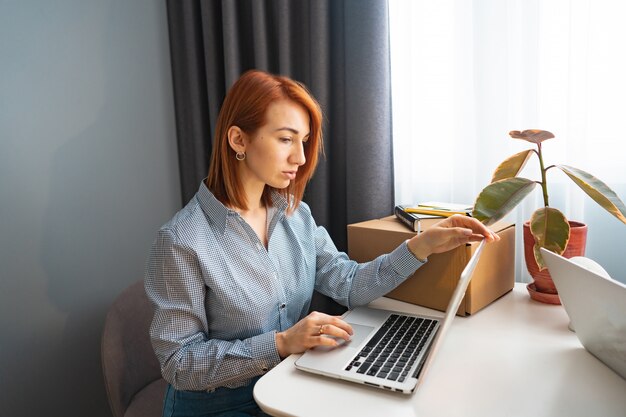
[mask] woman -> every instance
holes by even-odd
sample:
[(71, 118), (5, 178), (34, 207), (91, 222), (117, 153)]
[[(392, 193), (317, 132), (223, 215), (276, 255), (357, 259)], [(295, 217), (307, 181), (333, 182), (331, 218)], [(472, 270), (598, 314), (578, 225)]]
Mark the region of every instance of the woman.
[(335, 345), (336, 341), (325, 334), (348, 340), (352, 332), (351, 326), (338, 317), (316, 312), (307, 314), (314, 289), (349, 307), (368, 303), (392, 290), (424, 263), (430, 254), (446, 251), (469, 241), (498, 238), (479, 222), (464, 216), (451, 217), (400, 245), (397, 249), (368, 263), (358, 264), (336, 249), (326, 230), (315, 225), (308, 206), (301, 201), (305, 186), (313, 174), (322, 144), (322, 116), (320, 107), (304, 86), (287, 78), (249, 70), (229, 90), (219, 114), (209, 174), (192, 200), (161, 229), (151, 251), (146, 278), (146, 291), (156, 307), (150, 332), (153, 347), (160, 362), (163, 376), (169, 383), (163, 416), (263, 415), (251, 396), (255, 381), (287, 356), (318, 345)]

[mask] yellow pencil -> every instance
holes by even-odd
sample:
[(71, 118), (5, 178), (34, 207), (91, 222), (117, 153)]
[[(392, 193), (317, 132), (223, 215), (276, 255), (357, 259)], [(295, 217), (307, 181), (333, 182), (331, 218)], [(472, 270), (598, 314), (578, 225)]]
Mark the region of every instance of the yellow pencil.
[(467, 212), (461, 211), (444, 210), (438, 209), (418, 208), (414, 208), (408, 207), (404, 210), (409, 213), (424, 214), (441, 216), (445, 217), (449, 217), (455, 214), (465, 215), (467, 216), (471, 216), (471, 214)]

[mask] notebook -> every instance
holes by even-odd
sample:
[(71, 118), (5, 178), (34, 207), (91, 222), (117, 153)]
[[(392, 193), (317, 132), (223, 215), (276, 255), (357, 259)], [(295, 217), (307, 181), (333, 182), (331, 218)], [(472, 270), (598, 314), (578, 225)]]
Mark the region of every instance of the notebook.
[(562, 303), (571, 321), (571, 325), (584, 348), (626, 380), (626, 285), (611, 278), (602, 267), (590, 259), (583, 257), (575, 257), (568, 259), (541, 248), (542, 255), (547, 265), (560, 297)]
[(482, 240), (463, 270), (443, 318), (415, 315), (366, 307), (358, 307), (346, 313), (342, 318), (352, 326), (354, 333), (350, 341), (346, 342), (339, 338), (340, 345), (332, 348), (319, 346), (306, 351), (295, 363), (297, 369), (405, 394), (412, 393), (419, 386), (436, 355), (448, 329), (457, 312), (485, 244)]

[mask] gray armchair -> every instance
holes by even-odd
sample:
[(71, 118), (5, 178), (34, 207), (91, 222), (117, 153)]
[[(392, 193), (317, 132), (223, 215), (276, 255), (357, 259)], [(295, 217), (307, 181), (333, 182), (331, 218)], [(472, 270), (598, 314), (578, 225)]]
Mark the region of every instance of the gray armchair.
[(149, 329), (153, 314), (153, 308), (145, 293), (143, 281), (138, 281), (127, 288), (119, 295), (110, 308), (107, 314), (102, 339), (101, 350), (104, 381), (110, 406), (114, 417), (160, 417), (167, 384), (161, 375), (158, 361), (152, 349), (149, 337)]

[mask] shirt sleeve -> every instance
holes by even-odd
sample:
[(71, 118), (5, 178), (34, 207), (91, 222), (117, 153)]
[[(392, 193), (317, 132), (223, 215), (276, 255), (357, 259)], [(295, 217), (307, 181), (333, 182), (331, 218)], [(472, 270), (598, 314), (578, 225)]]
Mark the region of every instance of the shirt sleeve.
[(315, 231), (315, 240), (317, 259), (316, 290), (332, 298), (339, 303), (349, 308), (366, 304), (394, 289), (426, 262), (417, 259), (410, 251), (405, 241), (389, 254), (384, 254), (369, 262), (359, 264), (349, 259), (345, 253), (338, 251), (324, 227), (317, 227)]
[(212, 339), (208, 328), (205, 307), (206, 288), (197, 256), (193, 250), (178, 243), (173, 232), (167, 229), (162, 229), (153, 245), (148, 262), (145, 283), (146, 292), (155, 307), (155, 311), (150, 331), (151, 342), (160, 364), (163, 377), (178, 390), (205, 390), (228, 384), (232, 386), (235, 381), (244, 381), (266, 372), (280, 362), (274, 331), (241, 340), (222, 340)]

